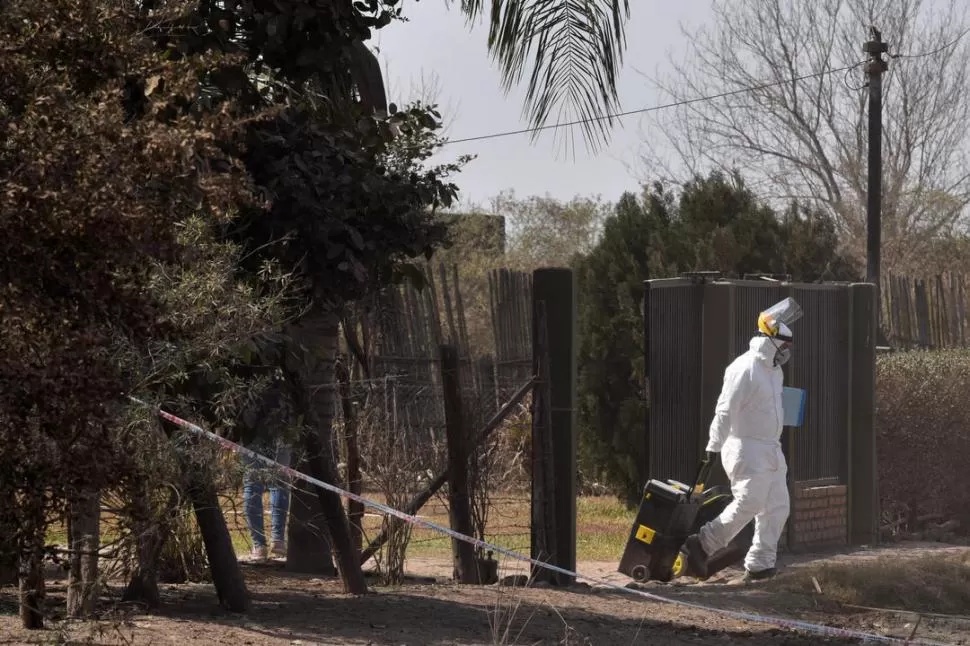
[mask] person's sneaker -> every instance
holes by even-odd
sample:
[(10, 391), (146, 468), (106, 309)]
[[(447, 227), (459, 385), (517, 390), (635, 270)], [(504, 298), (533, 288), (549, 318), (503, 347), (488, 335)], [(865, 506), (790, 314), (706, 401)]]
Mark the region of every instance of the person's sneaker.
[(685, 540), (683, 547), (687, 557), (687, 574), (694, 576), (701, 579), (707, 578), (708, 574), (708, 556), (701, 545), (699, 535), (693, 534)]
[(752, 582), (762, 581), (773, 578), (777, 572), (776, 568), (770, 568), (754, 572), (753, 572), (746, 569), (741, 581), (745, 583)]
[(272, 556), (282, 558), (286, 556), (286, 546), (284, 541), (278, 540), (273, 542), (271, 552)]
[(251, 559), (255, 561), (262, 561), (267, 559), (267, 548), (264, 546), (253, 546), (251, 552)]

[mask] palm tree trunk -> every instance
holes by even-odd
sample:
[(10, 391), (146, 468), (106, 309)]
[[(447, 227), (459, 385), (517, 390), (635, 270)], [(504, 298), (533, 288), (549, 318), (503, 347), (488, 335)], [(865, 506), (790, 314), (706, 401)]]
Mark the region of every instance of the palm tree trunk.
[[(333, 484), (338, 483), (334, 455), (333, 422), (335, 412), (334, 363), (338, 349), (339, 319), (336, 313), (317, 306), (289, 331), (293, 339), (305, 349), (306, 362), (300, 385), (302, 391), (299, 403), (307, 419), (311, 421), (309, 432), (304, 433), (305, 464), (310, 475), (325, 482)], [(339, 570), (346, 593), (363, 594), (367, 592), (359, 557), (359, 545), (354, 545), (347, 515), (340, 498), (337, 494), (318, 488), (316, 492), (320, 510), (324, 516)], [(320, 385), (327, 387), (314, 388)]]

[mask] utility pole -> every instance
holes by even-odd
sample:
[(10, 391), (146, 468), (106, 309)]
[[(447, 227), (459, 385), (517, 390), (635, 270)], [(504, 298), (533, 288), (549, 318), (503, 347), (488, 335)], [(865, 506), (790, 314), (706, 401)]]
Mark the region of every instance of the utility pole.
[(887, 61), (882, 56), (888, 52), (888, 44), (882, 40), (881, 32), (874, 27), (870, 27), (870, 40), (864, 43), (863, 49), (868, 56), (865, 69), (868, 81), (868, 177), (867, 200), (867, 281), (876, 284), (876, 313), (878, 330), (881, 309), (880, 280), (881, 244), (882, 137), (882, 97), (883, 93), (882, 78), (888, 67)]

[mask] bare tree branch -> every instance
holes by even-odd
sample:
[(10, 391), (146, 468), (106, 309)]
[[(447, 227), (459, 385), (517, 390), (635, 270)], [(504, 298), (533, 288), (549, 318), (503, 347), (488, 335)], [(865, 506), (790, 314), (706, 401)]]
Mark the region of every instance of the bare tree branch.
[[(970, 202), (970, 160), (967, 156), (970, 78), (970, 38), (963, 38), (968, 8), (958, 0), (950, 0), (941, 9), (919, 0), (715, 0), (713, 26), (685, 33), (690, 43), (688, 57), (672, 61), (673, 73), (658, 83), (677, 102), (756, 86), (753, 91), (655, 113), (656, 136), (679, 157), (680, 166), (692, 174), (714, 168), (744, 168), (752, 185), (772, 200), (791, 195), (814, 202), (832, 214), (847, 248), (864, 250), (867, 158), (867, 91), (862, 83), (849, 83), (850, 75), (823, 73), (863, 60), (862, 44), (871, 25), (881, 28), (893, 58), (884, 80), (883, 222), (884, 262), (892, 269), (914, 264), (929, 241), (963, 223), (965, 209)], [(646, 144), (645, 165), (656, 173), (655, 141)]]

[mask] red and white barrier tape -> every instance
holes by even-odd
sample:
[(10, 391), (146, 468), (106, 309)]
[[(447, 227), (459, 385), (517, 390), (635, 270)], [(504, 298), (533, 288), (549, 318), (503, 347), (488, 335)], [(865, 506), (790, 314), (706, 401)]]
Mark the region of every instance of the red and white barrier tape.
[[(336, 486), (300, 472), (160, 409), (155, 409), (159, 416), (190, 431), (215, 442), (225, 448), (258, 460), (293, 477), (352, 500), (413, 525), (437, 531), (450, 537), (499, 554), (579, 580), (607, 588), (631, 594), (654, 601), (717, 614), (739, 620), (776, 626), (793, 630), (840, 638), (857, 639), (864, 643), (908, 644), (915, 646), (948, 646), (940, 642), (913, 640), (852, 630), (797, 620), (711, 607), (662, 596), (642, 590), (629, 588), (609, 581), (588, 576), (549, 564), (511, 550), (465, 535), (415, 515), (411, 515), (352, 493)], [(147, 407), (147, 403), (131, 396), (132, 401)]]

